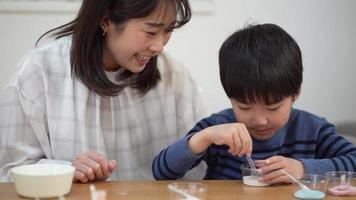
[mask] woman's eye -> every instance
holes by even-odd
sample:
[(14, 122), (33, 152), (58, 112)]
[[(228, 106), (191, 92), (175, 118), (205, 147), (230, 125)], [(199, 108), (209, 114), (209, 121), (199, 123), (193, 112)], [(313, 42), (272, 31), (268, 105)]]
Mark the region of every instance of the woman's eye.
[(173, 29), (168, 29), (164, 31), (167, 33), (171, 33), (175, 30)]
[(153, 32), (145, 32), (150, 35), (155, 35), (157, 33)]

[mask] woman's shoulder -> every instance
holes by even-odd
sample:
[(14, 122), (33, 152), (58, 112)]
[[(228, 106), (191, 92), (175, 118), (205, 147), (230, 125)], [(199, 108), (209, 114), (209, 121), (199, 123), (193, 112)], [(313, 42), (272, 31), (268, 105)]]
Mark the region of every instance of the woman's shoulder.
[(56, 73), (67, 74), (68, 72), (68, 66), (70, 69), (70, 61), (69, 57), (70, 49), (70, 43), (71, 41), (69, 37), (64, 37), (62, 38), (56, 39), (45, 43), (45, 44), (36, 47), (31, 50), (22, 58), (18, 64), (16, 72), (15, 72), (17, 76), (27, 76), (30, 74), (38, 72)]
[(64, 37), (57, 39), (52, 40), (38, 46), (37, 46), (31, 50), (24, 56), (23, 60), (26, 63), (30, 62), (36, 65), (39, 65), (43, 67), (47, 66), (51, 66), (51, 64), (62, 64), (63, 61), (69, 61), (70, 49), (71, 40), (69, 36), (65, 37)]

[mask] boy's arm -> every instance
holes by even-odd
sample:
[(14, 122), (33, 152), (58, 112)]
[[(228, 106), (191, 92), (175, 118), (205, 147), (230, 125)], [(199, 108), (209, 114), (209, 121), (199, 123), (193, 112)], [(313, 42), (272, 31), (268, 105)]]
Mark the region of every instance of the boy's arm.
[(209, 127), (219, 123), (222, 120), (218, 120), (219, 115), (213, 114), (213, 115), (200, 121), (190, 130), (186, 136), (175, 143), (162, 150), (154, 159), (152, 163), (152, 167), (153, 177), (157, 180), (170, 180), (182, 178), (188, 171), (198, 165), (206, 154), (202, 152), (198, 155), (192, 152), (189, 146), (189, 139), (197, 133)]
[(189, 138), (193, 135), (188, 135), (177, 142), (162, 150), (155, 158), (152, 164), (153, 177), (157, 180), (169, 180), (178, 179), (183, 177), (187, 171), (196, 166), (200, 163), (201, 159), (204, 154), (194, 155), (191, 151), (188, 145)]
[(317, 140), (316, 153), (316, 159), (299, 159), (303, 162), (305, 169), (305, 173), (320, 174), (324, 174), (329, 171), (356, 171), (356, 147), (350, 142), (341, 136), (337, 135), (334, 126), (328, 123), (322, 127)]
[[(152, 164), (152, 168), (153, 174), (156, 179), (174, 179), (181, 178), (190, 169), (196, 166), (200, 162), (202, 157), (212, 144), (219, 145), (227, 145), (231, 154), (236, 156), (251, 155), (252, 149), (252, 140), (244, 124), (236, 123), (232, 123), (229, 121), (219, 119), (219, 115), (212, 115), (212, 116), (201, 121), (189, 132), (187, 136), (162, 151), (154, 160)], [(204, 157), (204, 160), (208, 160), (208, 157)]]
[(216, 116), (214, 113), (213, 115), (200, 121), (190, 130), (186, 136), (179, 140), (175, 143), (170, 145), (166, 148), (161, 151), (154, 159), (152, 163), (152, 169), (153, 177), (157, 180), (172, 180), (182, 178), (188, 171), (196, 166), (200, 163), (204, 153), (200, 155), (196, 155), (190, 150), (188, 142), (193, 135), (198, 132), (216, 124)]

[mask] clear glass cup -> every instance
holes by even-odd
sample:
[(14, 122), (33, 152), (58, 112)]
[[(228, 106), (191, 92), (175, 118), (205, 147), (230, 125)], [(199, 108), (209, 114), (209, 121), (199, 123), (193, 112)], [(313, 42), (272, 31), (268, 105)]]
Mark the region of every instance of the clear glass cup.
[[(297, 199), (324, 199), (326, 195), (327, 188), (327, 184), (328, 182), (326, 176), (314, 174), (306, 174), (302, 177), (296, 177), (299, 181), (309, 188), (312, 191), (308, 191), (306, 190), (301, 188), (298, 184), (294, 183), (294, 197)], [(303, 198), (301, 197), (304, 196)]]
[(330, 171), (332, 172), (327, 172), (326, 175), (328, 182), (328, 192), (332, 194), (337, 193), (337, 191), (338, 187), (342, 186), (343, 187), (356, 187), (356, 172), (346, 171)]
[[(189, 195), (192, 195), (194, 200), (194, 197), (198, 198), (201, 200), (205, 200), (207, 195), (208, 187), (208, 186), (202, 183), (198, 182), (187, 182), (181, 181), (183, 182), (176, 182), (172, 183), (167, 186), (169, 191), (169, 195), (171, 200), (176, 200), (191, 199), (193, 198), (188, 198)], [(171, 188), (175, 188), (175, 190), (169, 189)]]
[(242, 172), (242, 179), (244, 184), (250, 186), (260, 187), (269, 186), (269, 184), (265, 183), (262, 182), (258, 180), (259, 176), (260, 176), (256, 169), (251, 169), (249, 164), (248, 163), (240, 165), (240, 168)]

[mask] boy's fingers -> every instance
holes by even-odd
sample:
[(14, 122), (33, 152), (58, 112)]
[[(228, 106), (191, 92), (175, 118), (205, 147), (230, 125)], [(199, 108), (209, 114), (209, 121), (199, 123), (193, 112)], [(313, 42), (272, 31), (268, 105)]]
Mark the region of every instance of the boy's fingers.
[(237, 132), (233, 134), (232, 133), (232, 137), (234, 144), (233, 143), (235, 151), (233, 153), (234, 155), (238, 155), (240, 152), (242, 148), (242, 144), (239, 136), (238, 130), (236, 130)]
[(242, 148), (240, 152), (239, 156), (242, 156), (250, 153), (252, 149), (252, 142), (250, 137), (246, 129), (242, 129), (241, 132), (241, 134), (239, 134), (242, 145)]
[(272, 184), (273, 180), (274, 180), (279, 177), (284, 176), (284, 174), (280, 171), (282, 170), (276, 170), (269, 173), (265, 174), (264, 174), (260, 177), (263, 182), (266, 182)]
[(244, 145), (246, 145), (245, 154), (249, 156), (251, 156), (253, 150), (252, 139), (247, 128), (244, 124), (242, 124), (243, 136), (242, 140), (244, 141)]
[(257, 167), (262, 167), (268, 164), (266, 160), (254, 160), (255, 162), (256, 167), (259, 166)]
[(264, 160), (255, 160), (255, 165), (261, 168), (262, 167), (269, 165), (273, 163), (278, 162), (282, 160), (280, 156), (273, 156), (269, 158)]
[(276, 170), (279, 173), (283, 173), (279, 171), (281, 170), (277, 170), (283, 168), (282, 164), (280, 163), (282, 162), (273, 162), (275, 163), (268, 164), (264, 166), (259, 168), (259, 172), (261, 172), (263, 174), (269, 174), (274, 173), (272, 172)]
[(231, 134), (225, 143), (229, 146), (229, 152), (234, 155), (236, 155), (235, 152), (236, 152), (236, 148), (234, 134)]
[(258, 162), (254, 161), (256, 167), (259, 168), (263, 167), (267, 164), (256, 163)]
[(268, 181), (266, 182), (269, 184), (286, 183), (290, 183), (290, 181), (288, 177), (284, 175), (280, 175), (282, 176), (277, 176), (272, 179), (271, 179)]
[(267, 164), (278, 162), (282, 161), (283, 157), (281, 156), (273, 156), (267, 159), (266, 160)]

